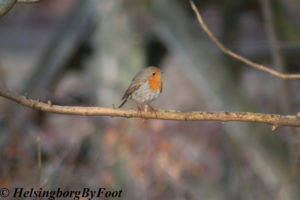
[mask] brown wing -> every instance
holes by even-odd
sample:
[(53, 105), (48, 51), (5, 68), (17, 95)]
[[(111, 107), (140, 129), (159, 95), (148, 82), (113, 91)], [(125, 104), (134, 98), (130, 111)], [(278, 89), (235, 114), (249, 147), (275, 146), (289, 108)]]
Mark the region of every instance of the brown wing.
[(140, 88), (141, 84), (137, 84), (135, 85), (131, 85), (125, 92), (121, 100), (127, 99), (131, 94), (139, 88)]
[(127, 100), (133, 92), (140, 88), (143, 82), (145, 82), (145, 79), (146, 81), (148, 77), (147, 73), (150, 73), (146, 70), (142, 70), (144, 71), (141, 71), (137, 74), (136, 74), (131, 83), (129, 87), (125, 92), (121, 100), (123, 100), (123, 101), (119, 107), (120, 108), (125, 104)]
[(135, 85), (131, 85), (125, 92), (121, 100), (122, 100), (124, 101), (120, 104), (119, 108), (120, 108), (126, 103), (129, 96), (141, 86), (141, 84), (137, 84)]

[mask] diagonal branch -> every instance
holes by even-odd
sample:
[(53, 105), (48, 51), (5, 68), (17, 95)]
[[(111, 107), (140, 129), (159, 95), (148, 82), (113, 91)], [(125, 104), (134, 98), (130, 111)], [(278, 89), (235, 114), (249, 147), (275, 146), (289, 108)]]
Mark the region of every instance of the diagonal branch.
[(36, 3), (40, 1), (41, 0), (0, 0), (0, 17), (4, 16), (16, 3)]
[(9, 10), (13, 7), (17, 0), (1, 0), (0, 3), (0, 17), (4, 16)]
[(300, 118), (296, 116), (290, 115), (266, 114), (259, 113), (241, 112), (189, 112), (169, 111), (165, 111), (161, 110), (154, 112), (148, 112), (133, 110), (127, 110), (111, 108), (95, 107), (64, 106), (54, 105), (53, 106), (49, 100), (48, 104), (26, 98), (25, 96), (19, 96), (8, 91), (0, 90), (0, 96), (11, 100), (19, 104), (29, 108), (45, 112), (52, 113), (70, 115), (78, 115), (101, 116), (110, 116), (119, 117), (134, 118), (157, 119), (169, 120), (190, 121), (218, 121), (225, 122), (229, 121), (252, 122), (264, 123), (273, 125), (272, 131), (273, 130), (280, 126), (296, 126), (300, 127)]
[(260, 64), (258, 64), (252, 61), (233, 52), (224, 46), (213, 34), (207, 26), (203, 20), (197, 8), (192, 0), (190, 0), (190, 4), (196, 15), (199, 23), (202, 28), (208, 35), (213, 42), (225, 53), (242, 62), (252, 67), (266, 72), (274, 76), (284, 79), (298, 79), (300, 78), (300, 74), (287, 74), (281, 73), (277, 71)]

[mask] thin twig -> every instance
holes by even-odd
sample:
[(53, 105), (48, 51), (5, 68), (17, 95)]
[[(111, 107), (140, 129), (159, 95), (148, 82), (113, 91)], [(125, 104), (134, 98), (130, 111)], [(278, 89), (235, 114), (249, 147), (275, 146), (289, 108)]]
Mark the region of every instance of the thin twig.
[[(280, 72), (285, 72), (286, 70), (286, 66), (284, 62), (284, 60), (280, 52), (278, 39), (275, 28), (275, 23), (271, 7), (271, 1), (269, 0), (260, 0), (261, 4), (261, 8), (265, 23), (264, 23), (270, 47), (273, 64), (274, 64), (274, 68)], [(289, 113), (291, 110), (290, 100), (291, 94), (291, 87), (289, 86), (289, 82), (285, 80), (276, 80), (275, 84), (278, 92), (275, 94), (277, 99), (279, 100), (281, 106), (284, 113)], [(289, 132), (291, 132), (290, 129)]]
[[(37, 187), (37, 191), (39, 191), (41, 187), (41, 173), (42, 167), (41, 152), (41, 147), (40, 143), (41, 143), (40, 137), (37, 137), (36, 141), (37, 143), (37, 153), (38, 169), (38, 175), (37, 179), (38, 177)], [(39, 200), (39, 197), (37, 197), (36, 200)]]
[(0, 17), (4, 16), (15, 4), (17, 0), (1, 0), (0, 3)]
[(153, 112), (148, 112), (133, 110), (128, 110), (108, 108), (98, 107), (89, 107), (69, 106), (65, 106), (53, 105), (48, 103), (44, 103), (30, 99), (24, 96), (19, 96), (12, 93), (4, 90), (0, 90), (0, 95), (17, 103), (24, 106), (37, 110), (45, 112), (52, 113), (70, 115), (78, 115), (101, 116), (110, 116), (132, 118), (159, 119), (168, 120), (191, 121), (203, 121), (205, 120), (226, 122), (229, 121), (252, 122), (263, 123), (269, 124), (276, 128), (280, 126), (300, 126), (300, 118), (296, 116), (292, 115), (264, 114), (260, 113), (240, 112), (189, 112), (169, 111), (165, 111), (161, 110)]
[(298, 79), (300, 78), (300, 74), (287, 74), (281, 73), (275, 70), (269, 68), (263, 65), (255, 63), (246, 58), (243, 57), (233, 52), (225, 47), (213, 34), (207, 26), (203, 20), (197, 8), (192, 0), (190, 0), (190, 4), (196, 15), (199, 23), (202, 28), (208, 35), (213, 42), (215, 42), (218, 47), (225, 53), (242, 62), (250, 66), (255, 68), (266, 72), (274, 76), (284, 79)]

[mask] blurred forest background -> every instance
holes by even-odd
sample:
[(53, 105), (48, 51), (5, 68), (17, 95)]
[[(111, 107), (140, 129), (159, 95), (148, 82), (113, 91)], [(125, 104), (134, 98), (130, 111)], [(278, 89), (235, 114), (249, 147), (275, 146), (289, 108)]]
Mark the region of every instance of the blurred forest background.
[[(252, 68), (222, 53), (202, 30), (187, 0), (43, 0), (35, 4), (16, 4), (0, 21), (0, 75), (1, 87), (46, 102), (50, 99), (53, 104), (110, 107), (114, 104), (119, 105), (121, 97), (133, 77), (141, 68), (151, 65), (159, 66), (164, 72), (164, 92), (153, 105), (156, 109), (188, 111), (244, 111), (285, 114), (295, 114), (300, 111), (300, 80), (283, 81), (266, 73)], [(59, 187), (63, 190), (105, 187), (109, 189), (123, 189), (122, 199), (219, 200), (223, 199), (250, 200), (270, 200), (282, 195), (282, 199), (300, 199), (300, 175), (297, 171), (300, 128), (279, 128), (272, 133), (270, 125), (251, 123), (185, 122), (154, 120), (146, 120), (104, 117), (68, 116), (37, 112), (0, 98), (0, 186), (9, 188), (20, 187), (28, 188), (41, 186), (46, 189), (55, 189)], [(194, 0), (209, 28), (228, 48), (256, 62), (270, 66), (282, 72), (300, 73), (300, 0), (239, 0), (207, 1)], [(38, 141), (40, 137), (42, 167), (38, 168)], [(272, 18), (268, 18), (267, 1), (270, 5)], [(128, 104), (125, 108), (135, 108), (135, 104)]]

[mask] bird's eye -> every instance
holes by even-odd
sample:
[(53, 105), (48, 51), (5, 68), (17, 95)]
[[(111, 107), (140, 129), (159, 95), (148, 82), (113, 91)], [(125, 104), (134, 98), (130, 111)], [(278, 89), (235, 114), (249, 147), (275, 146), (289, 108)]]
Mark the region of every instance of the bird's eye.
[(151, 74), (153, 75), (154, 77), (156, 73), (155, 72)]

